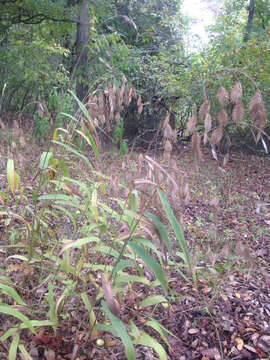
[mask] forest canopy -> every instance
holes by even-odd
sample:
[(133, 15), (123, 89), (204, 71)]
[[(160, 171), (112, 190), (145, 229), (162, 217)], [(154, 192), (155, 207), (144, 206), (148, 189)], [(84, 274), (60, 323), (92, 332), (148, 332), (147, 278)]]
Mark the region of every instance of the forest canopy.
[[(219, 110), (218, 91), (222, 86), (230, 92), (235, 84), (240, 82), (243, 89), (243, 106), (247, 107), (256, 91), (261, 94), (266, 113), (269, 114), (269, 102), (265, 101), (269, 95), (270, 54), (269, 50), (270, 32), (270, 6), (267, 0), (202, 1), (207, 8), (214, 13), (214, 23), (207, 28), (209, 40), (202, 49), (193, 49), (187, 39), (192, 23), (191, 19), (182, 12), (182, 0), (165, 1), (157, 0), (144, 1), (108, 0), (97, 1), (76, 0), (1, 0), (0, 5), (0, 61), (1, 115), (11, 112), (21, 112), (36, 115), (39, 103), (50, 112), (53, 108), (54, 124), (61, 124), (61, 112), (73, 111), (68, 89), (73, 90), (80, 100), (86, 99), (88, 95), (103, 92), (112, 81), (117, 88), (124, 76), (130, 86), (140, 95), (143, 106), (142, 112), (138, 113), (135, 100), (124, 106), (117, 117), (121, 117), (125, 136), (130, 140), (143, 129), (157, 129), (167, 112), (171, 112), (170, 120), (171, 126), (184, 130), (195, 102), (199, 109), (206, 95), (212, 104), (212, 116), (217, 118)], [(49, 127), (36, 116), (35, 121), (36, 133), (45, 137)], [(229, 132), (239, 131), (243, 134), (243, 129), (232, 126)], [(250, 124), (250, 118), (245, 114), (242, 124)], [(233, 106), (225, 111), (232, 118)], [(198, 127), (204, 127), (201, 121)]]

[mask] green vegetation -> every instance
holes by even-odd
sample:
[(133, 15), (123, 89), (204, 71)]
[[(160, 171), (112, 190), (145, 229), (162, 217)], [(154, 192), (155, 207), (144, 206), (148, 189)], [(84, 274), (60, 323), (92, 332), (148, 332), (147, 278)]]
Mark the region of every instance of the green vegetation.
[[(268, 287), (267, 255), (269, 192), (266, 171), (270, 146), (269, 136), (270, 38), (270, 5), (264, 0), (226, 0), (219, 9), (213, 25), (208, 28), (210, 42), (202, 49), (189, 49), (186, 42), (190, 21), (182, 12), (182, 0), (115, 1), (61, 0), (5, 0), (0, 3), (0, 169), (2, 174), (0, 183), (0, 314), (6, 325), (0, 324), (0, 356), (10, 359), (61, 358), (78, 359), (120, 357), (135, 359), (140, 351), (150, 358), (178, 360), (180, 349), (187, 358), (224, 358), (253, 350), (266, 358), (269, 351), (263, 329), (251, 336), (245, 348), (241, 341), (244, 327), (237, 329), (239, 311), (234, 298), (245, 301), (251, 296), (242, 289), (242, 284), (255, 279)], [(225, 306), (236, 318), (234, 326), (221, 327), (229, 318), (222, 312)], [(257, 318), (246, 325), (249, 334), (258, 329)], [(219, 1), (207, 2), (217, 9)], [(267, 324), (264, 317), (259, 323)]]

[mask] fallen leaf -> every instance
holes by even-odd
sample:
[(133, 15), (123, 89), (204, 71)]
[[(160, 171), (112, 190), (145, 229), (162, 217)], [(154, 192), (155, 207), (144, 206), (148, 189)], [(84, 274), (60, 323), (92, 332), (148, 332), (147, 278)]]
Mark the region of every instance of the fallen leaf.
[(237, 337), (236, 339), (235, 337), (235, 341), (237, 345), (236, 346), (239, 351), (240, 351), (242, 350), (244, 345), (244, 340), (243, 342), (242, 338)]
[(55, 352), (54, 350), (50, 349), (46, 350), (48, 349), (45, 349), (44, 354), (45, 359), (48, 360), (54, 360), (56, 359)]

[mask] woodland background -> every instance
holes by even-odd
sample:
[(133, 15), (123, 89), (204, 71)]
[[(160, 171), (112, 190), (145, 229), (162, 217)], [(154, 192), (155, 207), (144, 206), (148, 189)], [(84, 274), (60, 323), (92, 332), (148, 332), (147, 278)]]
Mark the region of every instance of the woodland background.
[(183, 14), (182, 0), (0, 0), (0, 294), (0, 359), (178, 359), (269, 359), (270, 355), (270, 247), (269, 178), (270, 124), (270, 5), (268, 0), (202, 1), (214, 17), (213, 25), (208, 27), (208, 43), (190, 33), (195, 20)]

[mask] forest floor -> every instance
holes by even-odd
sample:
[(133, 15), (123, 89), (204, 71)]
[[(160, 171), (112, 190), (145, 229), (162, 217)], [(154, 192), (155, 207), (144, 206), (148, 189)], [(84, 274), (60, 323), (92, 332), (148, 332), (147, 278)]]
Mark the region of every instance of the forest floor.
[[(170, 280), (170, 291), (168, 296), (168, 306), (159, 305), (136, 310), (136, 299), (124, 299), (121, 305), (122, 317), (128, 321), (129, 317), (138, 325), (143, 326), (146, 318), (156, 318), (169, 332), (166, 344), (154, 330), (149, 333), (165, 347), (169, 360), (246, 359), (270, 359), (270, 208), (264, 207), (260, 203), (270, 203), (270, 159), (237, 153), (233, 153), (230, 160), (223, 170), (206, 150), (203, 155), (203, 160), (197, 170), (188, 151), (174, 155), (179, 174), (184, 174), (190, 190), (190, 198), (187, 204), (170, 204), (183, 228), (198, 280), (197, 287), (169, 266), (165, 266), (167, 276)], [(105, 342), (103, 346), (98, 346), (95, 337), (89, 337), (89, 329), (86, 325), (88, 317), (78, 310), (75, 299), (69, 298), (69, 304), (65, 304), (66, 316), (62, 316), (55, 333), (51, 327), (44, 328), (34, 337), (29, 330), (21, 332), (20, 341), (31, 354), (33, 359), (71, 359), (75, 360), (92, 359), (126, 359), (124, 348), (116, 334), (101, 333)], [(39, 284), (46, 280), (45, 262), (39, 266), (22, 262), (22, 257), (16, 257), (1, 239), (0, 248), (0, 267), (2, 274), (10, 277), (16, 290), (22, 297), (28, 308), (25, 313), (31, 318), (48, 319), (48, 307), (43, 304), (46, 290)], [(111, 178), (114, 183), (129, 182), (136, 177), (136, 153), (122, 157), (114, 153), (104, 153), (99, 171)], [(33, 185), (33, 180), (42, 150), (37, 144), (32, 144), (29, 136), (19, 170), (21, 179), (21, 186), (28, 187)], [(151, 347), (137, 346), (136, 358), (150, 360), (159, 359)], [(15, 318), (0, 313), (0, 336), (11, 327), (16, 325)], [(1, 151), (1, 168), (0, 189), (2, 195), (7, 186), (5, 166), (7, 155)], [(0, 359), (7, 359), (11, 338), (0, 343)], [(134, 287), (136, 295), (142, 299), (143, 287)], [(157, 286), (151, 295), (159, 295), (162, 291)], [(162, 156), (150, 155), (164, 165)], [(12, 301), (8, 296), (2, 294), (2, 302)], [(13, 304), (15, 308), (23, 311), (24, 306)], [(0, 209), (6, 209), (2, 202)], [(6, 230), (2, 222), (2, 231)], [(14, 246), (14, 239), (9, 241)], [(76, 291), (80, 290), (77, 283)]]

